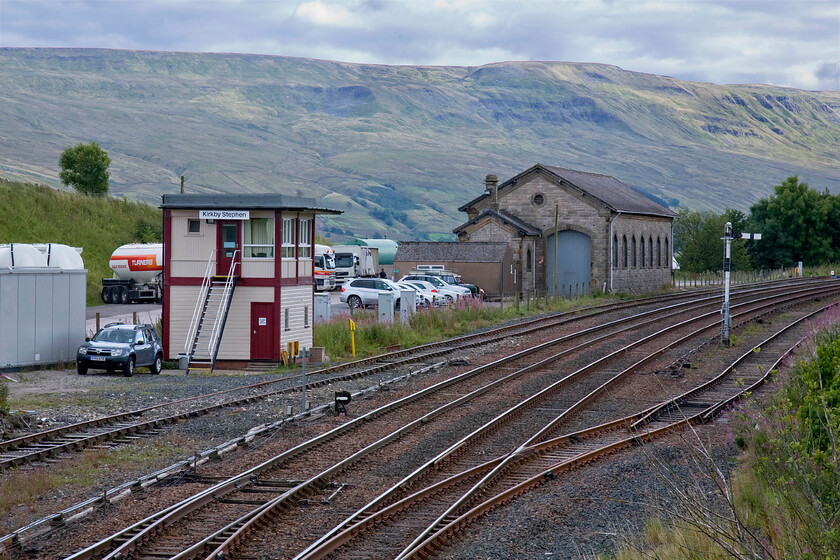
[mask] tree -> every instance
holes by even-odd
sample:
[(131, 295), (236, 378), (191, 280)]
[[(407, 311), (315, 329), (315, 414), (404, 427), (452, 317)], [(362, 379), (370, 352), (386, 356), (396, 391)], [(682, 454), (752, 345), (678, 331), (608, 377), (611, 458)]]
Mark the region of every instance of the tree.
[(831, 262), (835, 257), (836, 247), (832, 247), (832, 239), (838, 232), (829, 224), (829, 217), (837, 214), (834, 197), (809, 188), (807, 183), (800, 183), (797, 176), (791, 176), (781, 184), (774, 187), (775, 194), (767, 199), (762, 199), (750, 208), (750, 231), (762, 233), (762, 240), (751, 244), (751, 255), (756, 266), (770, 268), (795, 266), (800, 261), (808, 265), (817, 265)]
[(724, 224), (731, 221), (736, 239), (731, 246), (731, 270), (746, 270), (750, 268), (750, 261), (743, 241), (738, 239), (746, 221), (744, 214), (738, 210), (728, 209), (721, 215), (710, 212), (701, 212), (682, 209), (674, 226), (674, 241), (675, 253), (679, 253), (678, 261), (682, 270), (699, 273), (707, 271), (720, 271), (723, 266), (723, 258), (724, 244), (722, 239), (724, 232)]
[(109, 181), (109, 175), (108, 168), (111, 162), (107, 153), (95, 141), (87, 145), (80, 143), (64, 150), (60, 157), (59, 164), (61, 168), (59, 176), (63, 184), (74, 187), (79, 192), (92, 195), (104, 195), (108, 193)]

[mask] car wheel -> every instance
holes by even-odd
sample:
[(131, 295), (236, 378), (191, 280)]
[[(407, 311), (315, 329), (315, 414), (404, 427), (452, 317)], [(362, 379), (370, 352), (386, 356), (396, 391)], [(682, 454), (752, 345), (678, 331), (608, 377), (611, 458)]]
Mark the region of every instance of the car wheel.
[(354, 295), (349, 297), (348, 297), (347, 301), (350, 308), (353, 309), (359, 309), (363, 307), (361, 297)]
[(453, 303), (454, 299), (451, 295), (445, 295), (447, 305), (451, 305)]
[(162, 370), (162, 358), (160, 354), (157, 354), (154, 361), (150, 367), (150, 372), (153, 374), (160, 374)]
[(112, 303), (112, 293), (109, 287), (103, 287), (101, 293), (101, 298), (103, 302), (103, 303), (108, 304)]
[(79, 363), (77, 363), (77, 373), (80, 375), (84, 375), (88, 372), (88, 368), (85, 364)]
[(125, 377), (130, 377), (133, 375), (135, 367), (135, 357), (130, 357), (125, 366), (123, 372)]
[(119, 288), (119, 302), (123, 304), (125, 304), (129, 303), (128, 291), (126, 287), (125, 288), (124, 286)]

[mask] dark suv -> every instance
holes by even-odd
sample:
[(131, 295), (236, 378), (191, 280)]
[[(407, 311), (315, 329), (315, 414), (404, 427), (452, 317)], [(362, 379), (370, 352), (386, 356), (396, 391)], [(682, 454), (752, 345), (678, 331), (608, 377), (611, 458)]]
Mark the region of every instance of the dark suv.
[(112, 372), (120, 368), (126, 377), (133, 375), (135, 368), (148, 366), (151, 373), (158, 374), (162, 371), (163, 351), (162, 342), (155, 328), (150, 324), (132, 325), (120, 323), (111, 323), (101, 329), (78, 348), (76, 364), (78, 374), (83, 375), (90, 369), (102, 369)]

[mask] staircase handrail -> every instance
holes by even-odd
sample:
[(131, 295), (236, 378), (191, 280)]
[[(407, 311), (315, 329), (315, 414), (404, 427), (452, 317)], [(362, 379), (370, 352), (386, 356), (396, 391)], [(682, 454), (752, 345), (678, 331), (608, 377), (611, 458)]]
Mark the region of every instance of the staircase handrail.
[(191, 351), (195, 344), (195, 339), (201, 314), (201, 310), (205, 302), (212, 278), (212, 273), (215, 263), (215, 256), (216, 250), (212, 250), (208, 261), (205, 273), (200, 289), (193, 315), (190, 324), (185, 342), (184, 351), (185, 355), (191, 356)]
[(235, 268), (239, 264), (236, 260), (236, 255), (239, 251), (238, 249), (233, 252), (230, 269), (225, 282), (223, 294), (219, 304), (219, 308), (215, 318), (213, 327), (208, 345), (208, 355), (211, 356), (211, 371), (215, 362), (217, 347), (220, 341), (222, 326), (223, 326), (226, 313), (222, 312), (227, 310), (228, 304), (235, 279)]

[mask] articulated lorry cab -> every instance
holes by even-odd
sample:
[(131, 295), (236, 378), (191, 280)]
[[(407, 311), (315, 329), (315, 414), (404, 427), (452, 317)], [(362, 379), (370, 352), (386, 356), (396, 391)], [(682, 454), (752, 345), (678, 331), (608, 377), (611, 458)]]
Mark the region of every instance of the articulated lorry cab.
[(336, 275), (335, 258), (333, 249), (327, 245), (315, 244), (314, 269), (313, 273), (316, 291), (329, 291), (336, 288)]
[(354, 245), (342, 245), (340, 246), (334, 246), (336, 270), (336, 284), (338, 288), (344, 283), (358, 277), (378, 277), (379, 267), (378, 248), (374, 247)]

